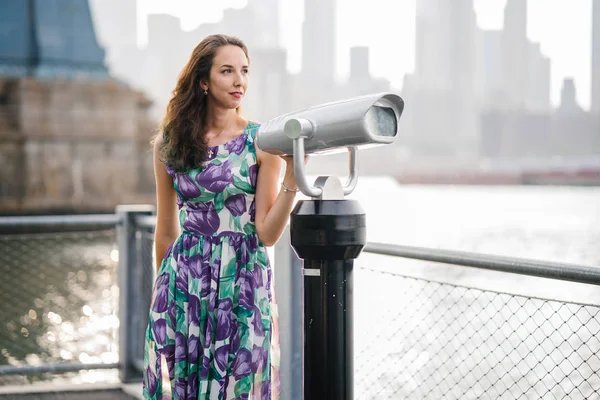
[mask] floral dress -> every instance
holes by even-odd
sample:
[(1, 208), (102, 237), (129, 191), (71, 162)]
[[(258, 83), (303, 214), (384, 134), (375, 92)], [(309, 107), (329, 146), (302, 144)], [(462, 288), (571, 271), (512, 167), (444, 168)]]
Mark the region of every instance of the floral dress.
[(279, 391), (278, 364), (279, 353), (276, 315), (272, 290), (272, 274), (267, 252), (257, 235), (255, 224), (255, 193), (258, 170), (254, 141), (258, 125), (250, 122), (241, 136), (222, 145), (209, 148), (209, 159), (203, 168), (179, 173), (167, 167), (177, 194), (182, 233), (171, 246), (161, 263), (154, 285), (148, 324), (145, 337), (143, 394), (146, 399), (201, 400), (257, 399), (264, 400), (277, 399)]

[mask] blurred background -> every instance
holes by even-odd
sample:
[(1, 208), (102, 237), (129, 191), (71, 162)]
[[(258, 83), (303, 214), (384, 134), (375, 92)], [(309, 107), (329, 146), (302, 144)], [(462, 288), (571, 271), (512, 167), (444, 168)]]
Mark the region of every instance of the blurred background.
[[(238, 35), (249, 47), (251, 62), (250, 86), (242, 107), (246, 117), (260, 121), (316, 104), (374, 92), (389, 91), (400, 94), (406, 103), (397, 141), (389, 146), (360, 151), (359, 184), (351, 197), (360, 201), (367, 214), (369, 241), (471, 251), (600, 267), (600, 69), (600, 0), (381, 0), (359, 1), (311, 0), (0, 0), (0, 216), (55, 214), (113, 213), (118, 204), (154, 204), (154, 183), (150, 141), (157, 129), (180, 71), (196, 44), (211, 32)], [(119, 255), (113, 230), (57, 234), (11, 227), (0, 223), (0, 271), (7, 279), (0, 283), (0, 364), (12, 365), (70, 361), (109, 363), (118, 361), (116, 340), (118, 291), (116, 280)], [(435, 269), (436, 275), (496, 290), (510, 290), (599, 304), (598, 288), (576, 289), (529, 280)], [(346, 154), (312, 156), (307, 167), (310, 175), (347, 174)], [(117, 380), (116, 375), (90, 371), (61, 377), (86, 382)], [(394, 266), (397, 262), (365, 255), (356, 262), (360, 266)], [(151, 234), (147, 233), (146, 252), (151, 253)], [(369, 295), (363, 285), (356, 294)]]
[[(247, 117), (261, 121), (314, 104), (385, 90), (398, 93), (407, 101), (396, 145), (361, 152), (361, 175), (390, 175), (401, 183), (597, 185), (600, 181), (600, 34), (598, 1), (534, 0), (420, 0), (353, 2), (305, 0), (194, 1), (120, 0), (64, 0), (38, 1), (2, 0), (0, 55), (0, 183), (1, 214), (51, 211), (107, 211), (120, 202), (153, 202), (153, 177), (148, 143), (160, 122), (179, 73), (195, 45), (209, 33), (222, 32), (240, 36), (249, 46), (252, 64), (251, 83), (243, 106)], [(345, 154), (311, 159), (309, 172), (345, 174)]]

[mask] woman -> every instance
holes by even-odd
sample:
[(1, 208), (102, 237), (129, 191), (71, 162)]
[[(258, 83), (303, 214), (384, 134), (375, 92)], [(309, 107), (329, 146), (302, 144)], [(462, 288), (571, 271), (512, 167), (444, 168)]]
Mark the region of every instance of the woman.
[(154, 163), (157, 191), (157, 219), (155, 235), (156, 259), (159, 266), (155, 283), (145, 344), (144, 397), (150, 399), (171, 398), (180, 399), (278, 399), (278, 376), (276, 362), (278, 355), (271, 268), (265, 246), (272, 246), (283, 232), (298, 190), (293, 173), (293, 159), (285, 158), (286, 168), (282, 184), (279, 191), (281, 158), (262, 151), (254, 145), (259, 124), (245, 120), (240, 113), (240, 104), (248, 87), (249, 65), (247, 48), (238, 38), (222, 35), (211, 35), (203, 40), (194, 50), (189, 61), (182, 71), (168, 106), (162, 129), (154, 144)]

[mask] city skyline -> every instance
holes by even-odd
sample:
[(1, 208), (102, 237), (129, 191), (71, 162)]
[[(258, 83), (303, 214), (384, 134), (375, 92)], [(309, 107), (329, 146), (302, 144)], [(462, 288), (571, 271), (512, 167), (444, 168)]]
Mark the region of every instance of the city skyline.
[[(390, 0), (373, 0), (369, 2), (373, 8), (387, 11), (378, 15), (378, 21), (365, 19), (360, 2), (337, 2), (336, 81), (345, 81), (349, 74), (349, 47), (364, 45), (371, 47), (370, 71), (374, 77), (383, 77), (389, 80), (395, 89), (401, 89), (405, 74), (414, 73), (415, 53), (415, 0), (394, 2)], [(542, 53), (551, 59), (551, 102), (554, 107), (558, 106), (564, 78), (573, 77), (577, 90), (577, 102), (584, 109), (589, 111), (591, 100), (591, 0), (579, 0), (575, 2), (560, 0), (528, 0), (528, 36), (531, 41), (540, 43)], [(223, 8), (242, 8), (247, 4), (247, 0), (225, 0), (218, 2), (198, 4), (193, 0), (179, 0), (166, 4), (153, 0), (139, 0), (138, 19), (139, 45), (144, 45), (145, 18), (148, 14), (165, 13), (180, 17), (183, 30), (191, 30), (202, 23), (220, 20)], [(281, 3), (280, 44), (288, 53), (288, 70), (293, 73), (299, 72), (301, 65), (301, 41), (304, 12), (301, 0), (292, 0)], [(487, 30), (497, 30), (502, 28), (503, 9), (507, 0), (473, 0), (479, 28)], [(406, 50), (394, 52), (388, 49), (393, 44)], [(356, 29), (360, 20), (369, 29)]]

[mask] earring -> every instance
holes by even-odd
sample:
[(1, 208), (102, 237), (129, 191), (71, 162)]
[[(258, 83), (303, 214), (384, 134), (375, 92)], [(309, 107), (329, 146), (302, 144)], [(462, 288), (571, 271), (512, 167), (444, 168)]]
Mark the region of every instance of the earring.
[(208, 90), (205, 90), (204, 93), (206, 95), (208, 95)]

